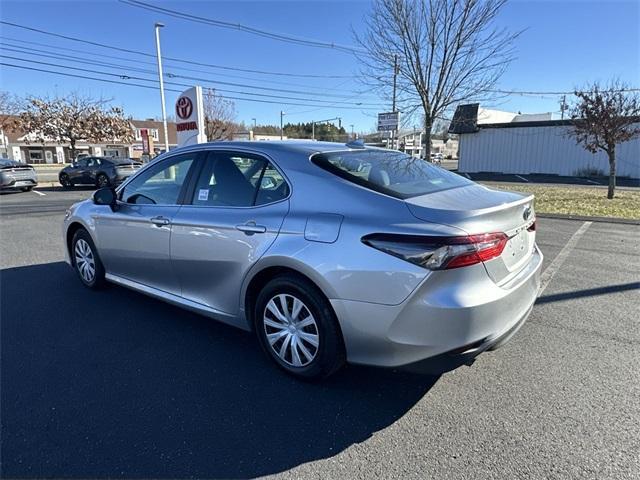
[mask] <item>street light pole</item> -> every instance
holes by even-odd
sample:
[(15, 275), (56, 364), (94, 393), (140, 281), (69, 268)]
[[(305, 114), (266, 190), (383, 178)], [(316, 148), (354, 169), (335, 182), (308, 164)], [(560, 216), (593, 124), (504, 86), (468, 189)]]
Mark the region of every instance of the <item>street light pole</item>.
[(155, 26), (155, 35), (156, 45), (157, 61), (159, 81), (160, 89), (162, 114), (164, 134), (165, 144), (165, 151), (168, 153), (169, 149), (168, 133), (165, 101), (164, 84), (163, 75), (161, 54), (160, 43), (160, 37), (159, 32), (160, 28), (164, 27), (164, 24), (156, 21)]
[(257, 125), (257, 121), (256, 118), (252, 118), (252, 120), (254, 125), (254, 129), (255, 129)]
[(351, 135), (352, 139), (355, 139), (354, 132), (354, 124), (350, 124), (351, 130)]

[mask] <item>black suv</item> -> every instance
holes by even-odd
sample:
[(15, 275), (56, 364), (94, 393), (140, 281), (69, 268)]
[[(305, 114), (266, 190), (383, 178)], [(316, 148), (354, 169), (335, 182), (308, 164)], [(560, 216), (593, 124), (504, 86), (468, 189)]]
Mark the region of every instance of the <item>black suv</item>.
[(71, 165), (64, 168), (59, 174), (59, 181), (62, 186), (66, 188), (70, 188), (76, 185), (94, 185), (98, 188), (117, 185), (136, 172), (142, 167), (142, 164), (131, 159), (126, 158), (108, 157), (100, 157), (92, 156), (78, 159)]

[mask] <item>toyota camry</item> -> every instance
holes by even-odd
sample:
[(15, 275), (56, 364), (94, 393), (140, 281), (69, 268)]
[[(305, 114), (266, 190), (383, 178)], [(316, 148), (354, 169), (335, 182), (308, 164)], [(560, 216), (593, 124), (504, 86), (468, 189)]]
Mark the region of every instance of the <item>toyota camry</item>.
[(95, 290), (109, 281), (255, 333), (264, 352), (281, 368), (294, 375), (309, 378), (327, 377), (347, 362), (385, 367), (412, 367), (437, 360), (470, 363), (478, 355), (507, 341), (524, 323), (536, 299), (542, 256), (535, 242), (536, 222), (532, 196), (490, 189), (422, 160), (396, 151), (366, 147), (360, 141), (344, 144), (303, 141), (277, 142), (225, 142), (201, 144), (170, 151), (141, 169), (117, 188), (106, 187), (67, 211), (62, 232), (68, 260), (83, 284)]

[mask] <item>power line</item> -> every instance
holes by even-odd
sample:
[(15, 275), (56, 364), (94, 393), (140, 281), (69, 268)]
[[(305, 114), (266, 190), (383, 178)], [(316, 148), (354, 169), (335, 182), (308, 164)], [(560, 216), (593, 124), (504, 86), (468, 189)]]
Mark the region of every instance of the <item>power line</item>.
[[(153, 85), (147, 85), (116, 80), (101, 78), (43, 69), (21, 65), (17, 65), (4, 62), (0, 62), (0, 66), (4, 66), (21, 69), (48, 73), (70, 77), (93, 80), (108, 83), (113, 83), (146, 88), (155, 90), (157, 87)], [(231, 100), (271, 104), (327, 108), (331, 108), (347, 110), (377, 110), (376, 108), (344, 106), (336, 106), (332, 107), (306, 103), (301, 103), (274, 101), (258, 99), (253, 99), (224, 95), (220, 95), (221, 98)], [(57, 66), (57, 67), (70, 69), (110, 76), (117, 77), (123, 80), (138, 80), (142, 81), (155, 82), (154, 80), (106, 72), (93, 72), (79, 68), (27, 60), (18, 60), (21, 61), (28, 61), (41, 64)], [(173, 82), (167, 82), (168, 84), (185, 87), (189, 87), (192, 85)], [(181, 93), (183, 90), (172, 89), (167, 89), (167, 91)], [(7, 57), (0, 54), (0, 57)]]
[[(312, 98), (304, 98), (280, 95), (250, 92), (216, 88), (216, 91), (242, 95), (269, 98), (274, 98), (297, 101), (312, 102), (322, 105), (329, 103), (333, 105), (342, 105), (362, 107), (376, 106), (379, 104), (333, 100), (329, 101)], [(0, 54), (0, 57), (25, 62), (29, 62), (61, 68), (69, 68), (85, 72), (90, 72), (90, 70), (69, 66), (6, 55)], [(116, 76), (122, 78), (130, 78), (135, 80), (155, 82), (157, 80), (133, 76), (123, 73), (114, 73), (102, 72), (102, 74)], [(203, 83), (221, 83), (202, 78), (165, 74), (171, 78), (181, 78), (197, 80)], [(122, 68), (121, 66), (95, 61), (88, 60), (87, 63), (108, 68)], [(152, 70), (132, 69), (138, 73), (155, 74)], [(180, 86), (191, 86), (187, 83), (167, 82), (165, 83)], [(5, 48), (8, 51), (15, 51), (15, 49)], [(58, 60), (69, 61), (62, 59), (58, 58)], [(69, 62), (76, 62), (74, 59)], [(29, 55), (36, 55), (27, 53)]]
[[(182, 63), (213, 68), (265, 75), (305, 78), (330, 78), (339, 79), (354, 78), (353, 75), (303, 74), (301, 73), (279, 72), (225, 66), (176, 58), (163, 55), (163, 59)], [(2, 24), (38, 33), (67, 40), (91, 45), (109, 49), (148, 57), (155, 58), (154, 54), (129, 49), (78, 38), (51, 32), (36, 28), (0, 20), (0, 24)]]
[[(20, 48), (37, 52), (42, 52), (50, 54), (62, 54), (59, 52), (69, 52), (78, 53), (86, 55), (100, 55), (101, 57), (139, 64), (155, 66), (157, 62), (147, 61), (137, 58), (128, 58), (121, 56), (111, 55), (66, 47), (61, 47), (43, 43), (24, 40), (24, 39), (13, 38), (0, 35), (0, 40), (4, 40), (10, 42), (18, 43)], [(326, 90), (325, 88), (312, 85), (268, 79), (260, 79), (261, 83), (268, 83), (277, 85), (281, 85)], [(209, 74), (214, 73), (209, 70), (198, 69), (181, 66), (177, 66), (170, 62), (166, 62), (165, 65), (172, 68), (178, 68), (182, 71)], [(227, 73), (223, 73), (216, 71), (215, 74), (217, 76), (247, 80), (256, 78)], [(55, 51), (31, 48), (23, 46), (22, 44), (28, 44), (55, 50)], [(335, 90), (337, 87), (332, 87), (328, 90)], [(346, 83), (347, 82), (343, 82), (339, 85)]]
[(341, 45), (336, 43), (298, 37), (276, 32), (271, 32), (240, 24), (218, 20), (161, 7), (137, 0), (119, 0), (121, 3), (151, 11), (168, 15), (173, 17), (217, 27), (241, 31), (259, 36), (289, 43), (313, 47), (332, 49), (348, 53), (354, 53), (365, 54), (364, 50), (354, 47)]
[[(111, 68), (118, 68), (140, 73), (155, 74), (155, 71), (111, 63), (103, 62), (87, 58), (74, 56), (70, 56), (53, 52), (53, 55), (46, 53), (42, 53), (36, 50), (4, 43), (0, 41), (0, 45), (9, 45), (3, 50), (35, 56), (67, 61), (77, 63), (82, 63)], [(348, 95), (334, 94), (323, 92), (313, 92), (275, 88), (266, 87), (214, 80), (209, 78), (181, 75), (166, 71), (165, 75), (170, 78), (180, 78), (188, 80), (192, 80), (228, 86), (291, 94), (316, 96), (331, 97), (339, 99), (348, 99), (352, 97)], [(352, 103), (355, 105), (361, 105), (376, 106), (380, 104), (376, 103), (354, 102), (342, 102), (336, 99), (334, 103)], [(255, 93), (249, 93), (226, 90), (232, 93), (255, 95)], [(289, 97), (277, 96), (271, 95), (275, 98), (291, 98)], [(30, 53), (34, 51), (38, 53)]]

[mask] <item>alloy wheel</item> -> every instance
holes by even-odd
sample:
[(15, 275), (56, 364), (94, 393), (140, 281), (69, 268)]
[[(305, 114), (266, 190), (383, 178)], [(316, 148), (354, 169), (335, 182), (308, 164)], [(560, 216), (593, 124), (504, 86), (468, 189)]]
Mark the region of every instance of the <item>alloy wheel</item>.
[(102, 188), (108, 186), (109, 182), (107, 177), (103, 175), (99, 175), (97, 180), (98, 184), (99, 187)]
[(81, 277), (86, 283), (90, 283), (94, 280), (96, 269), (94, 256), (91, 248), (87, 241), (81, 238), (77, 240), (75, 247), (75, 259), (76, 267)]
[(274, 353), (286, 364), (295, 367), (304, 367), (310, 364), (318, 354), (319, 346), (319, 330), (315, 319), (308, 307), (299, 299), (289, 294), (278, 294), (269, 300), (265, 308), (263, 316), (263, 323), (268, 344)]

